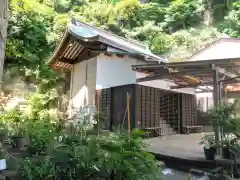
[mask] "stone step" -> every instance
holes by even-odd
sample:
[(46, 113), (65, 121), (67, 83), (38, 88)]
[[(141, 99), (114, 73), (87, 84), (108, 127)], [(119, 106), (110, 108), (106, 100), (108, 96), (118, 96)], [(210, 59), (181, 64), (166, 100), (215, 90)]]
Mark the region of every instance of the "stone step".
[(175, 134), (177, 133), (173, 130), (174, 129), (169, 126), (162, 126), (162, 130), (161, 128), (162, 132), (162, 135)]
[(161, 131), (162, 135), (164, 135), (177, 134), (175, 130), (172, 128), (170, 124), (166, 122), (167, 121), (162, 118), (161, 120), (161, 124), (162, 132)]

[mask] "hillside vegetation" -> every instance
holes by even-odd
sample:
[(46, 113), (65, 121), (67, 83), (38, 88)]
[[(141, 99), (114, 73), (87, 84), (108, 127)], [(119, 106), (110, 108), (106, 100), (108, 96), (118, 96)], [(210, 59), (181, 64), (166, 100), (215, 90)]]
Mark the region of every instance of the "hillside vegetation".
[(26, 83), (37, 85), (38, 92), (45, 92), (55, 87), (57, 83), (61, 82), (64, 77), (52, 71), (45, 63), (63, 33), (70, 16), (82, 21), (89, 23), (127, 38), (136, 40), (142, 43), (147, 44), (154, 53), (165, 56), (171, 60), (177, 61), (182, 60), (200, 48), (222, 36), (240, 37), (240, 3), (233, 0), (153, 0), (146, 2), (135, 0), (124, 0), (120, 1), (116, 0), (12, 0), (10, 7), (11, 15), (9, 25), (7, 47), (7, 57), (5, 71), (5, 82), (9, 83), (13, 77), (18, 76), (22, 78)]

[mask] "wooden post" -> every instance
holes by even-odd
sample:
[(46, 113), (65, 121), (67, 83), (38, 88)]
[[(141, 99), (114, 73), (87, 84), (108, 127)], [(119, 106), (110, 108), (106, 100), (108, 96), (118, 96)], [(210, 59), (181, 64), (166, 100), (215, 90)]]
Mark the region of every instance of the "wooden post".
[[(219, 97), (220, 98), (219, 77), (219, 67), (214, 65), (212, 65), (213, 71), (213, 94), (214, 106), (215, 108), (219, 106), (220, 101)], [(221, 139), (220, 140), (221, 136), (221, 131), (219, 126), (215, 126), (214, 129), (215, 129), (215, 133), (216, 143), (219, 144)], [(221, 154), (220, 149), (219, 147), (218, 150), (218, 154)]]
[(8, 0), (0, 0), (0, 85), (2, 89), (3, 79), (3, 72), (5, 56), (5, 47), (7, 35), (8, 19)]

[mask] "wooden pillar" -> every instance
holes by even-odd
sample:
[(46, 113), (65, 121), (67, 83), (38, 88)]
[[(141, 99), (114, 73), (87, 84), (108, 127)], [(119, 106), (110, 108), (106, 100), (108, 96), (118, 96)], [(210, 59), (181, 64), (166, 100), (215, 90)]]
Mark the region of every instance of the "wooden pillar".
[(218, 98), (219, 100), (219, 104), (221, 104), (221, 102), (223, 95), (223, 85), (221, 81), (219, 83), (219, 94)]
[[(220, 92), (219, 75), (219, 67), (218, 67), (214, 65), (212, 65), (213, 73), (213, 95), (214, 107), (217, 108), (215, 107), (219, 106), (220, 102)], [(214, 128), (215, 132), (216, 143), (219, 144), (221, 136), (221, 131), (219, 126), (215, 126)], [(220, 154), (220, 147), (218, 150), (218, 154)]]
[(219, 82), (218, 73), (219, 75), (218, 70), (218, 66), (217, 68), (214, 64), (213, 66), (213, 93), (214, 107), (217, 107), (219, 103)]
[(182, 129), (181, 124), (182, 118), (181, 114), (183, 113), (181, 113), (182, 107), (181, 109), (181, 104), (182, 100), (181, 102), (181, 95), (183, 95), (179, 93), (177, 97), (178, 97), (178, 102), (177, 100), (178, 104), (178, 111), (177, 109), (178, 113), (178, 134), (181, 134), (181, 127)]
[(227, 94), (225, 90), (226, 86), (226, 85), (222, 83), (222, 92), (221, 97), (223, 102), (226, 102), (227, 100)]

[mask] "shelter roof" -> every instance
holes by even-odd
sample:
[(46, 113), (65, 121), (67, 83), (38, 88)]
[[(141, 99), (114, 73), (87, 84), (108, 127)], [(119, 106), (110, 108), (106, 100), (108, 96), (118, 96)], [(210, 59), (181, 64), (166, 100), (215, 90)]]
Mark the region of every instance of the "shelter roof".
[(240, 39), (238, 38), (219, 38), (218, 40), (214, 41), (198, 51), (186, 59), (186, 61), (202, 60), (221, 59), (233, 58), (240, 57), (240, 50), (239, 52), (240, 46)]
[(213, 83), (213, 70), (217, 70), (215, 69), (218, 68), (219, 75), (219, 79), (225, 82), (230, 83), (235, 83), (240, 82), (240, 58), (234, 58), (230, 59), (220, 59), (208, 60), (192, 61), (165, 63), (166, 64), (160, 63), (155, 64), (139, 65), (133, 65), (132, 68), (137, 71), (146, 73), (148, 76), (141, 78), (137, 79), (138, 82), (155, 80), (158, 79), (167, 79), (172, 81), (177, 85), (170, 88), (174, 89), (183, 88), (188, 88), (190, 87), (202, 89), (202, 91), (209, 90), (211, 92)]
[(101, 53), (119, 54), (123, 55), (126, 54), (139, 57), (143, 60), (159, 61), (163, 62), (167, 62), (167, 60), (155, 55), (145, 46), (140, 44), (123, 38), (113, 34), (90, 25), (76, 20), (72, 19), (70, 24), (66, 30), (59, 44), (53, 53), (51, 57), (48, 62), (53, 68), (71, 68), (74, 63), (85, 60), (89, 59)]

